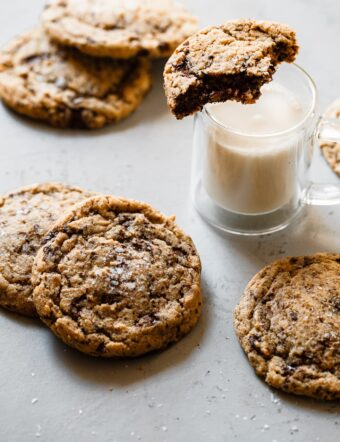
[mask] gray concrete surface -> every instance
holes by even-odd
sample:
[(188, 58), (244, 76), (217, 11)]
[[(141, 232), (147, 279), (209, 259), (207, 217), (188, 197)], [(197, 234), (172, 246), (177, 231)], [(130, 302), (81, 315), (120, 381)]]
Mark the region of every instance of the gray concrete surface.
[[(201, 322), (190, 335), (177, 345), (164, 352), (132, 361), (112, 361), (92, 359), (67, 348), (38, 322), (0, 311), (0, 442), (61, 441), (97, 441), (101, 442), (158, 441), (177, 442), (192, 441), (335, 442), (340, 440), (340, 404), (318, 402), (274, 392), (255, 376), (235, 338), (232, 325), (232, 312), (248, 279), (265, 264), (282, 256), (340, 249), (340, 209), (335, 207), (309, 209), (303, 220), (278, 235), (253, 239), (219, 235), (202, 222), (192, 208), (189, 197), (192, 127), (191, 118), (178, 123), (167, 111), (162, 89), (162, 63), (154, 66), (155, 85), (143, 105), (131, 118), (119, 125), (94, 133), (59, 131), (19, 118), (0, 105), (0, 192), (42, 180), (58, 180), (147, 201), (167, 214), (176, 214), (178, 222), (194, 239), (202, 258), (205, 307)], [(314, 78), (319, 87), (321, 108), (340, 94), (340, 6), (338, 0), (186, 0), (186, 4), (199, 16), (202, 26), (244, 16), (287, 22), (297, 29), (301, 46), (299, 62)], [(12, 0), (1, 3), (0, 22), (0, 45), (35, 23), (44, 0)], [(337, 182), (317, 150), (311, 176), (315, 179)]]

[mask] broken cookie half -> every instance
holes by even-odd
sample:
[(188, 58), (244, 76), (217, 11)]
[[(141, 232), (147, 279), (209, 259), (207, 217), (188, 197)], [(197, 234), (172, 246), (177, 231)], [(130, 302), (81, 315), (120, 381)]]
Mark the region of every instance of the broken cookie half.
[(247, 104), (253, 103), (260, 97), (262, 84), (270, 82), (277, 66), (281, 62), (293, 62), (298, 52), (298, 46), (295, 32), (288, 26), (273, 22), (240, 19), (242, 20), (230, 21), (221, 26), (208, 27), (192, 35), (177, 48), (166, 64), (164, 72), (164, 85), (169, 108), (176, 117), (180, 119), (201, 110), (206, 103), (219, 102), (230, 100), (238, 101)]

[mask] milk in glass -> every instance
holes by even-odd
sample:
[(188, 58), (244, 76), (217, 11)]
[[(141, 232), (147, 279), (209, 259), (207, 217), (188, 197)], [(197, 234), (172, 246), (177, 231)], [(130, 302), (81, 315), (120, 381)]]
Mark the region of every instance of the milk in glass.
[(207, 105), (207, 110), (217, 124), (210, 126), (208, 136), (208, 144), (203, 169), (203, 184), (209, 196), (220, 206), (235, 213), (246, 214), (262, 214), (272, 212), (283, 207), (295, 198), (297, 191), (299, 158), (302, 150), (302, 144), (295, 136), (289, 137), (289, 130), (300, 123), (304, 115), (304, 110), (296, 96), (285, 87), (275, 81), (262, 87), (262, 96), (255, 104), (245, 105), (232, 101)]

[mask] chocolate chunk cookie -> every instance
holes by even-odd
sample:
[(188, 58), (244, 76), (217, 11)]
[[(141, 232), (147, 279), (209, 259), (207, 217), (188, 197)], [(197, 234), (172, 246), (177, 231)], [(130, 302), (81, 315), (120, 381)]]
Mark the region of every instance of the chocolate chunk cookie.
[(74, 50), (63, 49), (50, 42), (41, 29), (35, 29), (12, 41), (0, 54), (0, 97), (15, 111), (33, 118), (45, 121), (57, 127), (77, 127), (94, 129), (99, 128), (109, 123), (123, 119), (133, 112), (139, 105), (151, 86), (151, 80), (148, 61), (144, 59), (119, 60), (103, 59), (93, 59)]
[(94, 195), (94, 192), (86, 192), (78, 188), (65, 186), (61, 184), (46, 183), (23, 188), (0, 198), (0, 305), (15, 312), (30, 316), (37, 316), (32, 300), (31, 272), (34, 258), (41, 244), (41, 240), (59, 216), (72, 208), (77, 203)]
[(175, 116), (179, 119), (198, 111), (208, 102), (221, 102), (229, 100), (239, 101), (243, 103), (253, 103), (261, 96), (260, 87), (271, 80), (278, 64), (283, 61), (290, 62), (294, 61), (298, 51), (298, 47), (294, 31), (287, 26), (271, 22), (257, 22), (253, 20), (238, 20), (228, 22), (221, 26), (209, 27), (200, 31), (189, 38), (179, 46), (167, 62), (164, 72), (165, 91), (169, 107)]
[[(320, 145), (324, 157), (330, 166), (333, 171), (340, 177), (340, 143), (332, 142), (321, 142)], [(331, 104), (329, 108), (326, 111), (324, 115), (327, 118), (332, 119), (336, 119), (340, 124), (340, 98)]]
[(106, 56), (116, 58), (127, 58), (138, 55), (147, 55), (151, 57), (165, 57), (170, 56), (174, 49), (189, 36), (197, 30), (197, 20), (180, 4), (172, 0), (54, 0), (47, 7), (42, 17), (45, 28), (49, 35), (57, 42), (77, 48), (82, 51), (93, 56)]
[(191, 330), (197, 321), (201, 310), (200, 275), (200, 261), (192, 240), (177, 227), (172, 218), (167, 218), (146, 204), (135, 201), (106, 196), (91, 198), (57, 223), (46, 239), (36, 258), (33, 274), (34, 292), (34, 302), (39, 315), (55, 334), (67, 344), (89, 355), (106, 357), (135, 356), (166, 347), (170, 343), (177, 341)]
[(240, 302), (235, 311), (235, 329), (241, 344), (257, 374), (264, 378), (269, 385), (287, 392), (317, 398), (331, 400), (340, 398), (340, 254), (317, 254), (313, 256), (287, 258), (274, 262), (255, 275), (248, 285)]

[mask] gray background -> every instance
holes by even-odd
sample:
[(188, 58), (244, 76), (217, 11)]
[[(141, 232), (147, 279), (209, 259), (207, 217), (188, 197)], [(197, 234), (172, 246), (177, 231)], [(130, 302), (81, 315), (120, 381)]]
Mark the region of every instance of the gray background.
[[(339, 250), (340, 210), (335, 207), (310, 209), (303, 220), (282, 233), (270, 237), (251, 239), (223, 236), (206, 226), (192, 209), (189, 197), (192, 127), (191, 117), (177, 123), (167, 112), (162, 87), (162, 62), (154, 66), (155, 85), (152, 91), (138, 111), (125, 122), (94, 133), (59, 131), (21, 119), (0, 106), (0, 192), (42, 180), (57, 180), (147, 201), (167, 214), (176, 214), (178, 222), (194, 239), (202, 258), (205, 307), (201, 321), (192, 333), (177, 345), (164, 352), (132, 361), (116, 361), (92, 359), (64, 346), (39, 322), (0, 312), (0, 440), (27, 442), (35, 440), (52, 441), (199, 441), (316, 441), (327, 442), (340, 440), (340, 408), (338, 404), (324, 403), (273, 392), (255, 376), (235, 338), (232, 325), (232, 312), (248, 279), (265, 264), (285, 255)], [(286, 22), (296, 28), (301, 46), (298, 62), (311, 74), (319, 87), (321, 109), (340, 94), (340, 61), (339, 44), (340, 6), (338, 0), (189, 0), (184, 1), (200, 19), (202, 25), (217, 24), (231, 18), (250, 17)], [(40, 0), (12, 0), (1, 3), (0, 24), (0, 44), (34, 24), (44, 3)], [(317, 151), (312, 169), (312, 178), (325, 181), (338, 182)]]

